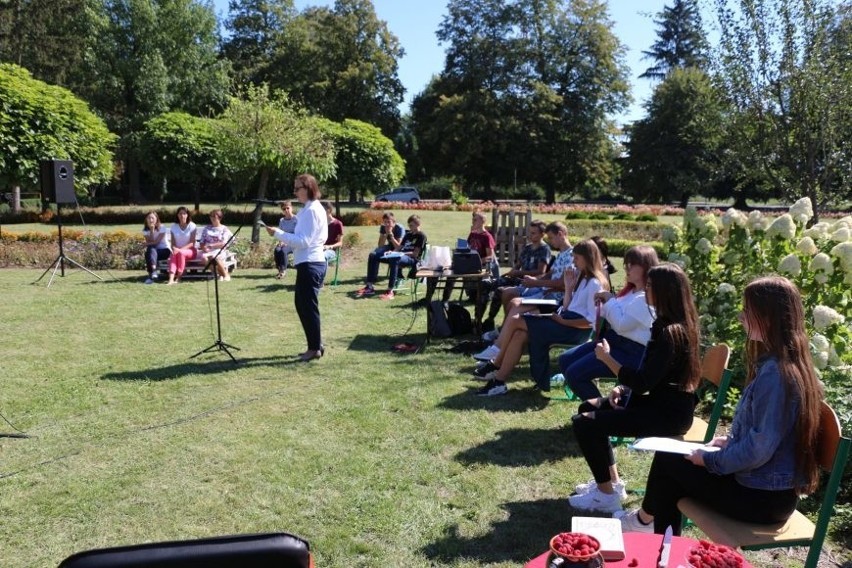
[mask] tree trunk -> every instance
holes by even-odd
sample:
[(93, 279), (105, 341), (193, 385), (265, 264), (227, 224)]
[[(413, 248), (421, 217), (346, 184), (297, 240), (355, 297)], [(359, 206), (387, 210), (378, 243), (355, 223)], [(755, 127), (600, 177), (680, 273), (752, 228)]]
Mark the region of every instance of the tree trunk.
[(145, 203), (145, 197), (141, 191), (140, 174), (138, 162), (132, 158), (128, 158), (127, 163), (127, 169), (130, 201), (133, 203)]
[(11, 205), (13, 213), (21, 213), (21, 193), (20, 186), (15, 185), (13, 188), (12, 197), (12, 201)]
[(679, 206), (685, 210), (688, 205), (689, 200), (690, 196), (690, 192), (683, 192), (681, 196), (680, 202)]
[[(259, 222), (261, 219), (263, 205), (262, 201), (258, 201), (253, 214), (253, 223), (251, 241), (254, 244), (259, 244), (260, 230)], [(269, 172), (268, 168), (263, 168), (260, 173), (260, 178), (258, 187), (257, 198), (259, 200), (265, 199), (266, 192), (269, 179)]]
[(354, 187), (350, 187), (349, 192), (349, 202), (352, 203), (357, 203), (358, 201), (357, 191)]
[(196, 181), (194, 189), (194, 207), (197, 212), (200, 208), (201, 182), (200, 179)]
[(556, 201), (556, 189), (555, 184), (552, 180), (548, 180), (545, 184), (545, 199), (547, 204), (554, 204)]
[(750, 207), (747, 203), (745, 193), (737, 193), (734, 197), (734, 202), (732, 207), (740, 211), (749, 211)]

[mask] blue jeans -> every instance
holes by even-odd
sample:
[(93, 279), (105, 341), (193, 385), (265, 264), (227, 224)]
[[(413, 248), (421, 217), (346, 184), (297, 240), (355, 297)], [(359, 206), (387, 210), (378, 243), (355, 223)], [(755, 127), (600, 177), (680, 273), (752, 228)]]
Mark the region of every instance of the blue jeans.
[(396, 286), (397, 281), (399, 277), (399, 271), (405, 267), (416, 266), (417, 260), (409, 256), (400, 256), (402, 257), (393, 256), (393, 257), (380, 259), (380, 262), (389, 264), (389, 274), (388, 289), (393, 290)]
[(154, 275), (157, 271), (158, 262), (169, 258), (171, 253), (170, 249), (157, 248), (156, 246), (148, 245), (145, 253), (146, 265), (149, 275)]
[(326, 262), (304, 262), (296, 265), (297, 272), (294, 296), (295, 307), (304, 331), (307, 340), (308, 350), (316, 351), (322, 349), (321, 326), (318, 296), (326, 274), (327, 266)]
[(367, 275), (366, 282), (374, 285), (378, 278), (379, 264), (385, 252), (392, 250), (392, 247), (384, 246), (382, 247), (378, 247), (371, 252), (368, 257)]
[(588, 341), (591, 330), (570, 327), (562, 325), (550, 318), (531, 315), (525, 315), (524, 319), (528, 332), (528, 342), (530, 370), (533, 381), (543, 391), (550, 391), (550, 347), (555, 344), (573, 344), (584, 343)]
[(288, 267), (288, 254), (292, 252), (292, 248), (284, 246), (282, 247), (275, 247), (274, 252), (275, 263), (278, 270), (281, 271), (285, 271)]
[[(566, 384), (582, 401), (602, 396), (593, 381), (597, 377), (613, 377), (614, 375), (607, 366), (596, 358), (594, 351), (596, 344), (595, 340), (584, 344), (564, 352), (559, 358), (559, 367), (565, 378)], [(622, 365), (634, 368), (639, 368), (646, 346), (620, 336), (609, 329), (604, 336), (610, 346), (612, 357)]]

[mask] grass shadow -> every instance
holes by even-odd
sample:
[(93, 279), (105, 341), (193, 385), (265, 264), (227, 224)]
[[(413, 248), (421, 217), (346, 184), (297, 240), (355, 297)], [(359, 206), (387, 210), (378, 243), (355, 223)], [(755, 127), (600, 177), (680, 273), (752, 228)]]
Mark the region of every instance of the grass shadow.
[(263, 285), (258, 285), (254, 286), (255, 290), (262, 293), (275, 293), (285, 291), (295, 291), (295, 283), (285, 283), (280, 281), (276, 281), (276, 282)]
[(450, 565), (462, 558), (470, 559), (479, 564), (488, 564), (509, 562), (519, 566), (546, 551), (548, 547), (549, 538), (570, 526), (570, 519), (566, 520), (569, 509), (566, 499), (544, 499), (539, 501), (505, 503), (500, 507), (509, 513), (507, 518), (493, 524), (491, 533), (474, 537), (461, 537), (459, 524), (448, 526), (444, 531), (444, 535), (436, 541), (425, 546), (419, 551), (435, 565)]
[(497, 432), (496, 438), (458, 453), (454, 459), (464, 465), (489, 464), (510, 467), (525, 467), (557, 462), (570, 457), (576, 457), (581, 455), (570, 428), (564, 427), (557, 429), (511, 429)]
[(195, 374), (209, 375), (225, 373), (248, 368), (287, 364), (301, 364), (297, 355), (290, 357), (277, 356), (273, 357), (251, 358), (239, 358), (235, 352), (236, 364), (223, 353), (221, 359), (207, 361), (189, 361), (164, 367), (111, 373), (107, 373), (101, 376), (101, 380), (130, 381), (138, 380), (153, 381), (161, 381), (178, 379), (188, 375)]
[(542, 410), (549, 404), (549, 399), (545, 397), (538, 391), (531, 389), (514, 389), (510, 387), (509, 393), (503, 396), (489, 397), (476, 396), (476, 391), (483, 385), (479, 384), (471, 387), (464, 392), (449, 396), (436, 406), (451, 410), (487, 410), (495, 412), (528, 412), (532, 410)]

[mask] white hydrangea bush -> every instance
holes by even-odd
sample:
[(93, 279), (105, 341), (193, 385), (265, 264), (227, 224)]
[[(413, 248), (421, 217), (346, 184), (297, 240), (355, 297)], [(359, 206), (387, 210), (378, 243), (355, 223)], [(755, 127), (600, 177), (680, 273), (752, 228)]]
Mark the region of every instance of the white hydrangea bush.
[(684, 214), (683, 230), (675, 228), (664, 232), (663, 239), (670, 260), (682, 266), (688, 273), (696, 296), (704, 342), (709, 343), (727, 342), (735, 351), (740, 351), (746, 337), (737, 319), (744, 285), (760, 275), (779, 274), (793, 280), (802, 292), (815, 364), (820, 370), (852, 363), (852, 227), (852, 216), (833, 221), (822, 221), (810, 227), (805, 226), (815, 217), (810, 198), (799, 199), (786, 213), (773, 217), (754, 210), (748, 214), (731, 208), (718, 217), (688, 207)]

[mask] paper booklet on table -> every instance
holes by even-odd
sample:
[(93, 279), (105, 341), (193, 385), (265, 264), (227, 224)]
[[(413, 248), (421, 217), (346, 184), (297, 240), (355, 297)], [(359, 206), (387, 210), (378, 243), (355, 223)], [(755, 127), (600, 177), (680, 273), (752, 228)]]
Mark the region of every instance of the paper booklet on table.
[(637, 439), (634, 443), (629, 446), (631, 449), (645, 451), (657, 451), (687, 455), (696, 449), (702, 449), (708, 452), (713, 452), (722, 449), (716, 446), (707, 446), (703, 443), (687, 442), (671, 438), (661, 437), (649, 437)]
[(578, 517), (576, 516), (572, 518), (571, 528), (572, 532), (577, 532), (587, 534), (596, 538), (601, 543), (601, 552), (605, 561), (617, 561), (625, 558), (625, 550), (622, 532), (621, 520), (617, 519), (602, 517)]

